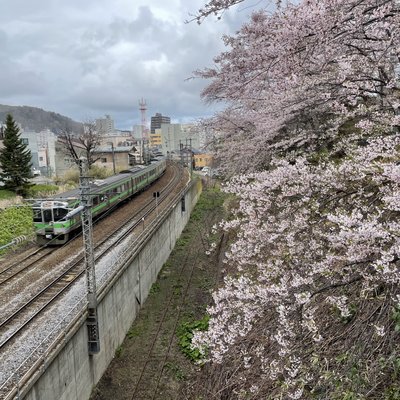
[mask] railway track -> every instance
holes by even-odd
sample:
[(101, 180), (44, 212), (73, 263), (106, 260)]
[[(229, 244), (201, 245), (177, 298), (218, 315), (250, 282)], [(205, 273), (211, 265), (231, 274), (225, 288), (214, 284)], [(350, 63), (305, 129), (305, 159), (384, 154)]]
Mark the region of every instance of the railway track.
[(38, 262), (43, 260), (55, 251), (55, 249), (42, 247), (32, 252), (25, 256), (20, 260), (8, 266), (0, 271), (0, 292), (2, 286), (17, 277), (22, 273), (26, 272), (30, 268), (34, 267)]
[[(57, 299), (85, 273), (83, 262), (85, 257), (82, 255), (32, 297), (9, 315), (0, 320), (0, 351), (37, 316)], [(149, 216), (155, 209), (155, 203), (151, 202), (140, 209), (136, 214), (132, 216), (132, 220), (128, 220), (125, 224), (96, 244), (95, 250), (103, 247), (114, 236), (118, 234), (117, 240), (113, 240), (112, 245), (116, 245), (129, 236), (136, 227), (142, 223), (141, 219)], [(167, 197), (176, 184), (181, 178), (181, 174), (174, 174), (174, 178), (169, 183), (160, 193), (159, 203), (162, 203)], [(16, 320), (22, 321), (16, 329), (4, 339), (5, 332), (10, 331), (10, 327), (14, 324)], [(110, 246), (106, 246), (108, 247), (96, 255), (96, 261), (107, 254)], [(30, 267), (34, 266), (37, 261), (33, 261), (22, 270), (7, 278), (10, 279)], [(40, 259), (47, 256), (48, 253), (41, 256)], [(35, 309), (33, 313), (29, 310)]]
[[(178, 286), (173, 286), (180, 290), (170, 291), (168, 299), (163, 302), (165, 305), (161, 314), (154, 318), (158, 323), (153, 331), (153, 336), (147, 333), (148, 341), (146, 348), (135, 353), (137, 360), (134, 365), (138, 367), (139, 373), (131, 372), (131, 379), (133, 386), (132, 392), (128, 399), (133, 400), (163, 400), (167, 398), (179, 398), (176, 391), (172, 397), (171, 390), (171, 366), (173, 371), (176, 360), (174, 352), (177, 350), (172, 347), (176, 344), (177, 339), (176, 334), (178, 326), (187, 310), (185, 304), (189, 301), (191, 289), (197, 287), (194, 276), (196, 262), (200, 253), (205, 251), (204, 247), (199, 246), (190, 254), (185, 254), (181, 267), (177, 275), (180, 277)], [(196, 234), (199, 242), (201, 241), (202, 233), (198, 230)], [(209, 219), (209, 227), (216, 216), (212, 215)], [(213, 281), (218, 282), (218, 272)], [(152, 313), (154, 316), (154, 309)]]
[(179, 290), (171, 292), (166, 303), (161, 316), (159, 316), (159, 324), (153, 337), (149, 338), (146, 358), (138, 376), (132, 393), (131, 400), (148, 400), (163, 399), (162, 390), (162, 382), (170, 353), (171, 347), (174, 342), (176, 330), (181, 317), (181, 312), (184, 308), (184, 305), (187, 298), (188, 291), (192, 283), (193, 272), (196, 264), (194, 261), (197, 257), (199, 250), (194, 257), (189, 257), (189, 254), (186, 255), (179, 272), (182, 279)]
[[(83, 255), (82, 255), (60, 273), (36, 294), (22, 304), (9, 315), (0, 320), (0, 351), (3, 352), (14, 342), (18, 340), (19, 335), (35, 320), (70, 288), (74, 285), (85, 272), (83, 261)], [(96, 261), (106, 255), (111, 241), (113, 246), (122, 241), (134, 231), (142, 222), (142, 217), (150, 219), (150, 215), (155, 211), (156, 206), (153, 199), (134, 215), (132, 215), (133, 221), (127, 221), (125, 225), (120, 227), (110, 235), (99, 242), (95, 243), (98, 250), (96, 256)], [(167, 198), (182, 177), (181, 169), (160, 192), (159, 203), (160, 207)], [(37, 259), (31, 264), (37, 263)], [(15, 272), (14, 276), (21, 272)], [(114, 239), (109, 238), (114, 235)], [(7, 278), (3, 278), (4, 283)]]
[[(2, 290), (2, 286), (7, 283), (11, 281), (25, 273), (31, 268), (36, 267), (39, 262), (43, 262), (50, 255), (56, 251), (62, 246), (53, 247), (49, 247), (43, 246), (29, 253), (29, 254), (7, 266), (4, 269), (0, 270), (0, 293)], [(100, 221), (107, 217), (114, 209), (113, 208), (105, 214), (97, 218), (96, 222)], [(73, 241), (81, 239), (81, 232), (64, 245), (62, 247), (66, 246)], [(171, 185), (172, 181), (165, 189), (161, 191), (161, 196), (168, 195), (168, 191)], [(175, 181), (173, 180), (176, 184), (176, 174), (175, 177)], [(143, 216), (146, 217), (150, 212)], [(158, 200), (162, 201), (163, 197)]]
[[(0, 322), (0, 351), (22, 331), (36, 317), (49, 306), (77, 280), (85, 271), (81, 268), (80, 261), (79, 263), (75, 263), (31, 298), (11, 314)], [(15, 326), (15, 322), (17, 318), (20, 323), (16, 328)], [(6, 332), (11, 330), (13, 332), (10, 335), (6, 336)], [(35, 309), (33, 313), (31, 313), (31, 309)], [(12, 330), (13, 327), (16, 329)]]

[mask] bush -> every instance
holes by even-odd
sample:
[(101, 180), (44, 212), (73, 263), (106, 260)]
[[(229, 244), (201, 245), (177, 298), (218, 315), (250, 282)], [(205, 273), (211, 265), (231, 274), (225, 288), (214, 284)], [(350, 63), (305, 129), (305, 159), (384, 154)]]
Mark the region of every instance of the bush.
[[(79, 183), (79, 171), (76, 169), (71, 169), (65, 173), (63, 177), (56, 177), (55, 182), (58, 184), (62, 185), (77, 186)], [(113, 171), (111, 169), (102, 167), (97, 165), (93, 165), (89, 171), (89, 175), (95, 179), (104, 179), (108, 177), (113, 175)]]
[(96, 179), (104, 179), (113, 175), (113, 171), (111, 169), (102, 167), (97, 165), (92, 165), (91, 169), (90, 167), (89, 175), (95, 178)]
[(30, 187), (27, 191), (27, 197), (37, 198), (44, 197), (55, 194), (59, 191), (59, 187), (55, 185), (42, 184), (38, 184)]
[(68, 170), (62, 177), (57, 177), (56, 180), (55, 180), (57, 184), (68, 184), (77, 185), (79, 182), (79, 171), (76, 169), (70, 169), (72, 170)]
[(0, 246), (10, 243), (13, 239), (19, 236), (24, 235), (30, 236), (33, 232), (33, 218), (32, 209), (28, 206), (20, 206), (18, 207), (10, 207), (4, 210), (0, 210), (0, 224), (1, 228), (0, 233)]
[(209, 315), (205, 315), (202, 319), (190, 322), (183, 322), (179, 327), (177, 331), (177, 335), (179, 340), (179, 345), (182, 352), (188, 359), (194, 362), (201, 363), (204, 358), (204, 356), (200, 350), (192, 347), (192, 340), (194, 331), (204, 331), (208, 329), (209, 319), (210, 319)]

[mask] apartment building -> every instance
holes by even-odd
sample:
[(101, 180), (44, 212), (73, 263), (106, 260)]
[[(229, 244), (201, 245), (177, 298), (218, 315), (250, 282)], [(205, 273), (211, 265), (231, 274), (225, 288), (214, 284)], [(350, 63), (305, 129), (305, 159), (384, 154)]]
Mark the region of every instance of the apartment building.
[(150, 132), (151, 134), (155, 134), (156, 133), (156, 129), (161, 129), (161, 124), (165, 123), (170, 125), (171, 121), (170, 117), (166, 116), (164, 116), (160, 113), (156, 113), (155, 115), (151, 117)]
[(172, 153), (179, 153), (182, 148), (190, 148), (192, 149), (199, 148), (200, 142), (199, 137), (196, 130), (191, 129), (192, 125), (172, 124), (161, 124), (161, 143), (162, 141), (161, 149), (162, 153), (167, 156)]
[(115, 129), (114, 125), (114, 121), (111, 117), (110, 115), (105, 115), (105, 118), (96, 119), (95, 121), (95, 125), (96, 131), (102, 135), (107, 135), (113, 133)]

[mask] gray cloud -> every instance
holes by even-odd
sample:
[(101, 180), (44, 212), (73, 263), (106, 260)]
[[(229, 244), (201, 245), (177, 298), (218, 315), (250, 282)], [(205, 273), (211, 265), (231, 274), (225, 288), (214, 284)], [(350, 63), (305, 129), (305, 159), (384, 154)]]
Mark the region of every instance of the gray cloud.
[(200, 102), (199, 93), (206, 83), (199, 80), (187, 80), (195, 70), (212, 64), (212, 59), (223, 49), (221, 35), (235, 32), (250, 11), (231, 10), (222, 21), (209, 20), (200, 26), (195, 23), (187, 24), (183, 22), (203, 4), (202, 0), (194, 0), (188, 4), (182, 0), (154, 0), (150, 1), (140, 0), (87, 0), (83, 3), (79, 0), (42, 0), (38, 3), (24, 0), (2, 0), (2, 11), (0, 15), (0, 104), (30, 105), (61, 113), (77, 120), (99, 117), (106, 113), (114, 117), (117, 127), (128, 128), (139, 121), (138, 100), (143, 97), (148, 102), (148, 119), (154, 112), (161, 112), (177, 120), (184, 120), (210, 114), (214, 111)]

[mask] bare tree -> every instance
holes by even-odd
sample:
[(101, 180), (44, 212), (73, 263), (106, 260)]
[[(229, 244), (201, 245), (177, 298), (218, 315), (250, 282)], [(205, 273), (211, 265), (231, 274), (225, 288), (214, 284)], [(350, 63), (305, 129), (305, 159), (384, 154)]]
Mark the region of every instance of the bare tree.
[(101, 142), (101, 134), (96, 131), (95, 121), (85, 121), (83, 125), (81, 132), (76, 133), (69, 129), (64, 130), (59, 137), (63, 143), (66, 150), (73, 160), (75, 164), (79, 167), (81, 157), (86, 157), (89, 169), (100, 157), (95, 155), (95, 151), (99, 146)]

